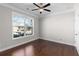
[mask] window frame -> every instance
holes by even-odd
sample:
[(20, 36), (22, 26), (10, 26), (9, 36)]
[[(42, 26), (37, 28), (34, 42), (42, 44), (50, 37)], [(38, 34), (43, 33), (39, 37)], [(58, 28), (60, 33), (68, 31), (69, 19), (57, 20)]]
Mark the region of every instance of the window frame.
[(25, 18), (24, 21), (24, 36), (22, 36), (14, 38), (13, 35), (13, 23), (12, 18), (11, 16), (12, 28), (12, 40), (20, 39), (29, 37), (34, 36), (34, 18), (32, 17), (30, 17), (25, 14), (18, 12), (13, 11), (12, 14), (13, 17), (14, 13), (17, 15), (19, 15), (25, 17), (27, 19), (33, 20), (32, 21), (32, 29), (33, 27), (32, 32), (33, 30), (32, 35), (25, 35)]

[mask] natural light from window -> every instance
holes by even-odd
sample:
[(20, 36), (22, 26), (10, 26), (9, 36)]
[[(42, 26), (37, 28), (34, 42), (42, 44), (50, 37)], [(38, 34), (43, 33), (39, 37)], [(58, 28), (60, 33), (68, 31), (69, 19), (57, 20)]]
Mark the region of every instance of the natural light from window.
[(12, 34), (13, 38), (24, 37), (22, 36), (32, 35), (33, 33), (33, 20), (24, 16), (17, 13), (13, 13), (12, 16)]

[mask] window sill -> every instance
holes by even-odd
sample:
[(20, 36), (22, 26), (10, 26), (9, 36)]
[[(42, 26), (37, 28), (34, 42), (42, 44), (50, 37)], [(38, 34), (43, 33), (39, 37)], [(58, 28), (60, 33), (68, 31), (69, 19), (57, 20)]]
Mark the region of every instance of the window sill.
[(15, 38), (12, 37), (12, 40), (22, 39), (25, 38), (30, 37), (35, 35), (33, 34), (31, 35), (23, 36)]

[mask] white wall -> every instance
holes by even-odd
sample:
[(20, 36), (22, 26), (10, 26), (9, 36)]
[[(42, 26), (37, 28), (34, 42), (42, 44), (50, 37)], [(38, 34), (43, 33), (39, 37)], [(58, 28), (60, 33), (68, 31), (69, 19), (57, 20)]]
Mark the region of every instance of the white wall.
[(79, 4), (75, 4), (74, 8), (75, 6), (75, 45), (77, 49), (79, 55)]
[(57, 42), (71, 45), (74, 45), (75, 42), (74, 37), (74, 13), (72, 12), (68, 12), (70, 13), (66, 13), (55, 15), (49, 15), (45, 17), (42, 19), (40, 19), (40, 38), (42, 38), (48, 40)]
[[(0, 51), (7, 50), (5, 49), (11, 48), (16, 46), (27, 42), (30, 41), (37, 39), (39, 36), (39, 32), (38, 28), (39, 24), (38, 22), (39, 22), (37, 18), (38, 17), (33, 17), (34, 19), (34, 35), (29, 37), (19, 38), (21, 39), (12, 40), (12, 17), (11, 19), (12, 13), (12, 9), (7, 8), (2, 6), (0, 6)], [(26, 16), (30, 16), (31, 17), (30, 15), (26, 15)]]

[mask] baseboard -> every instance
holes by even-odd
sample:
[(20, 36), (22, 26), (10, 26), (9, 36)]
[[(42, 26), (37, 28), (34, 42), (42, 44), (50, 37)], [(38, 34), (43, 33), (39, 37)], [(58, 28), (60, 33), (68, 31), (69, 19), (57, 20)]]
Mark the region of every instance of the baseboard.
[(39, 39), (39, 37), (33, 39), (20, 43), (19, 43), (15, 45), (13, 45), (3, 49), (0, 49), (0, 52), (2, 52), (9, 49), (13, 48), (17, 46), (19, 46), (32, 41)]
[(42, 37), (39, 38), (45, 40), (46, 40), (59, 43), (62, 44), (71, 45), (69, 46), (74, 46), (75, 48), (75, 45), (73, 44), (71, 44), (63, 42), (52, 40), (48, 38)]

